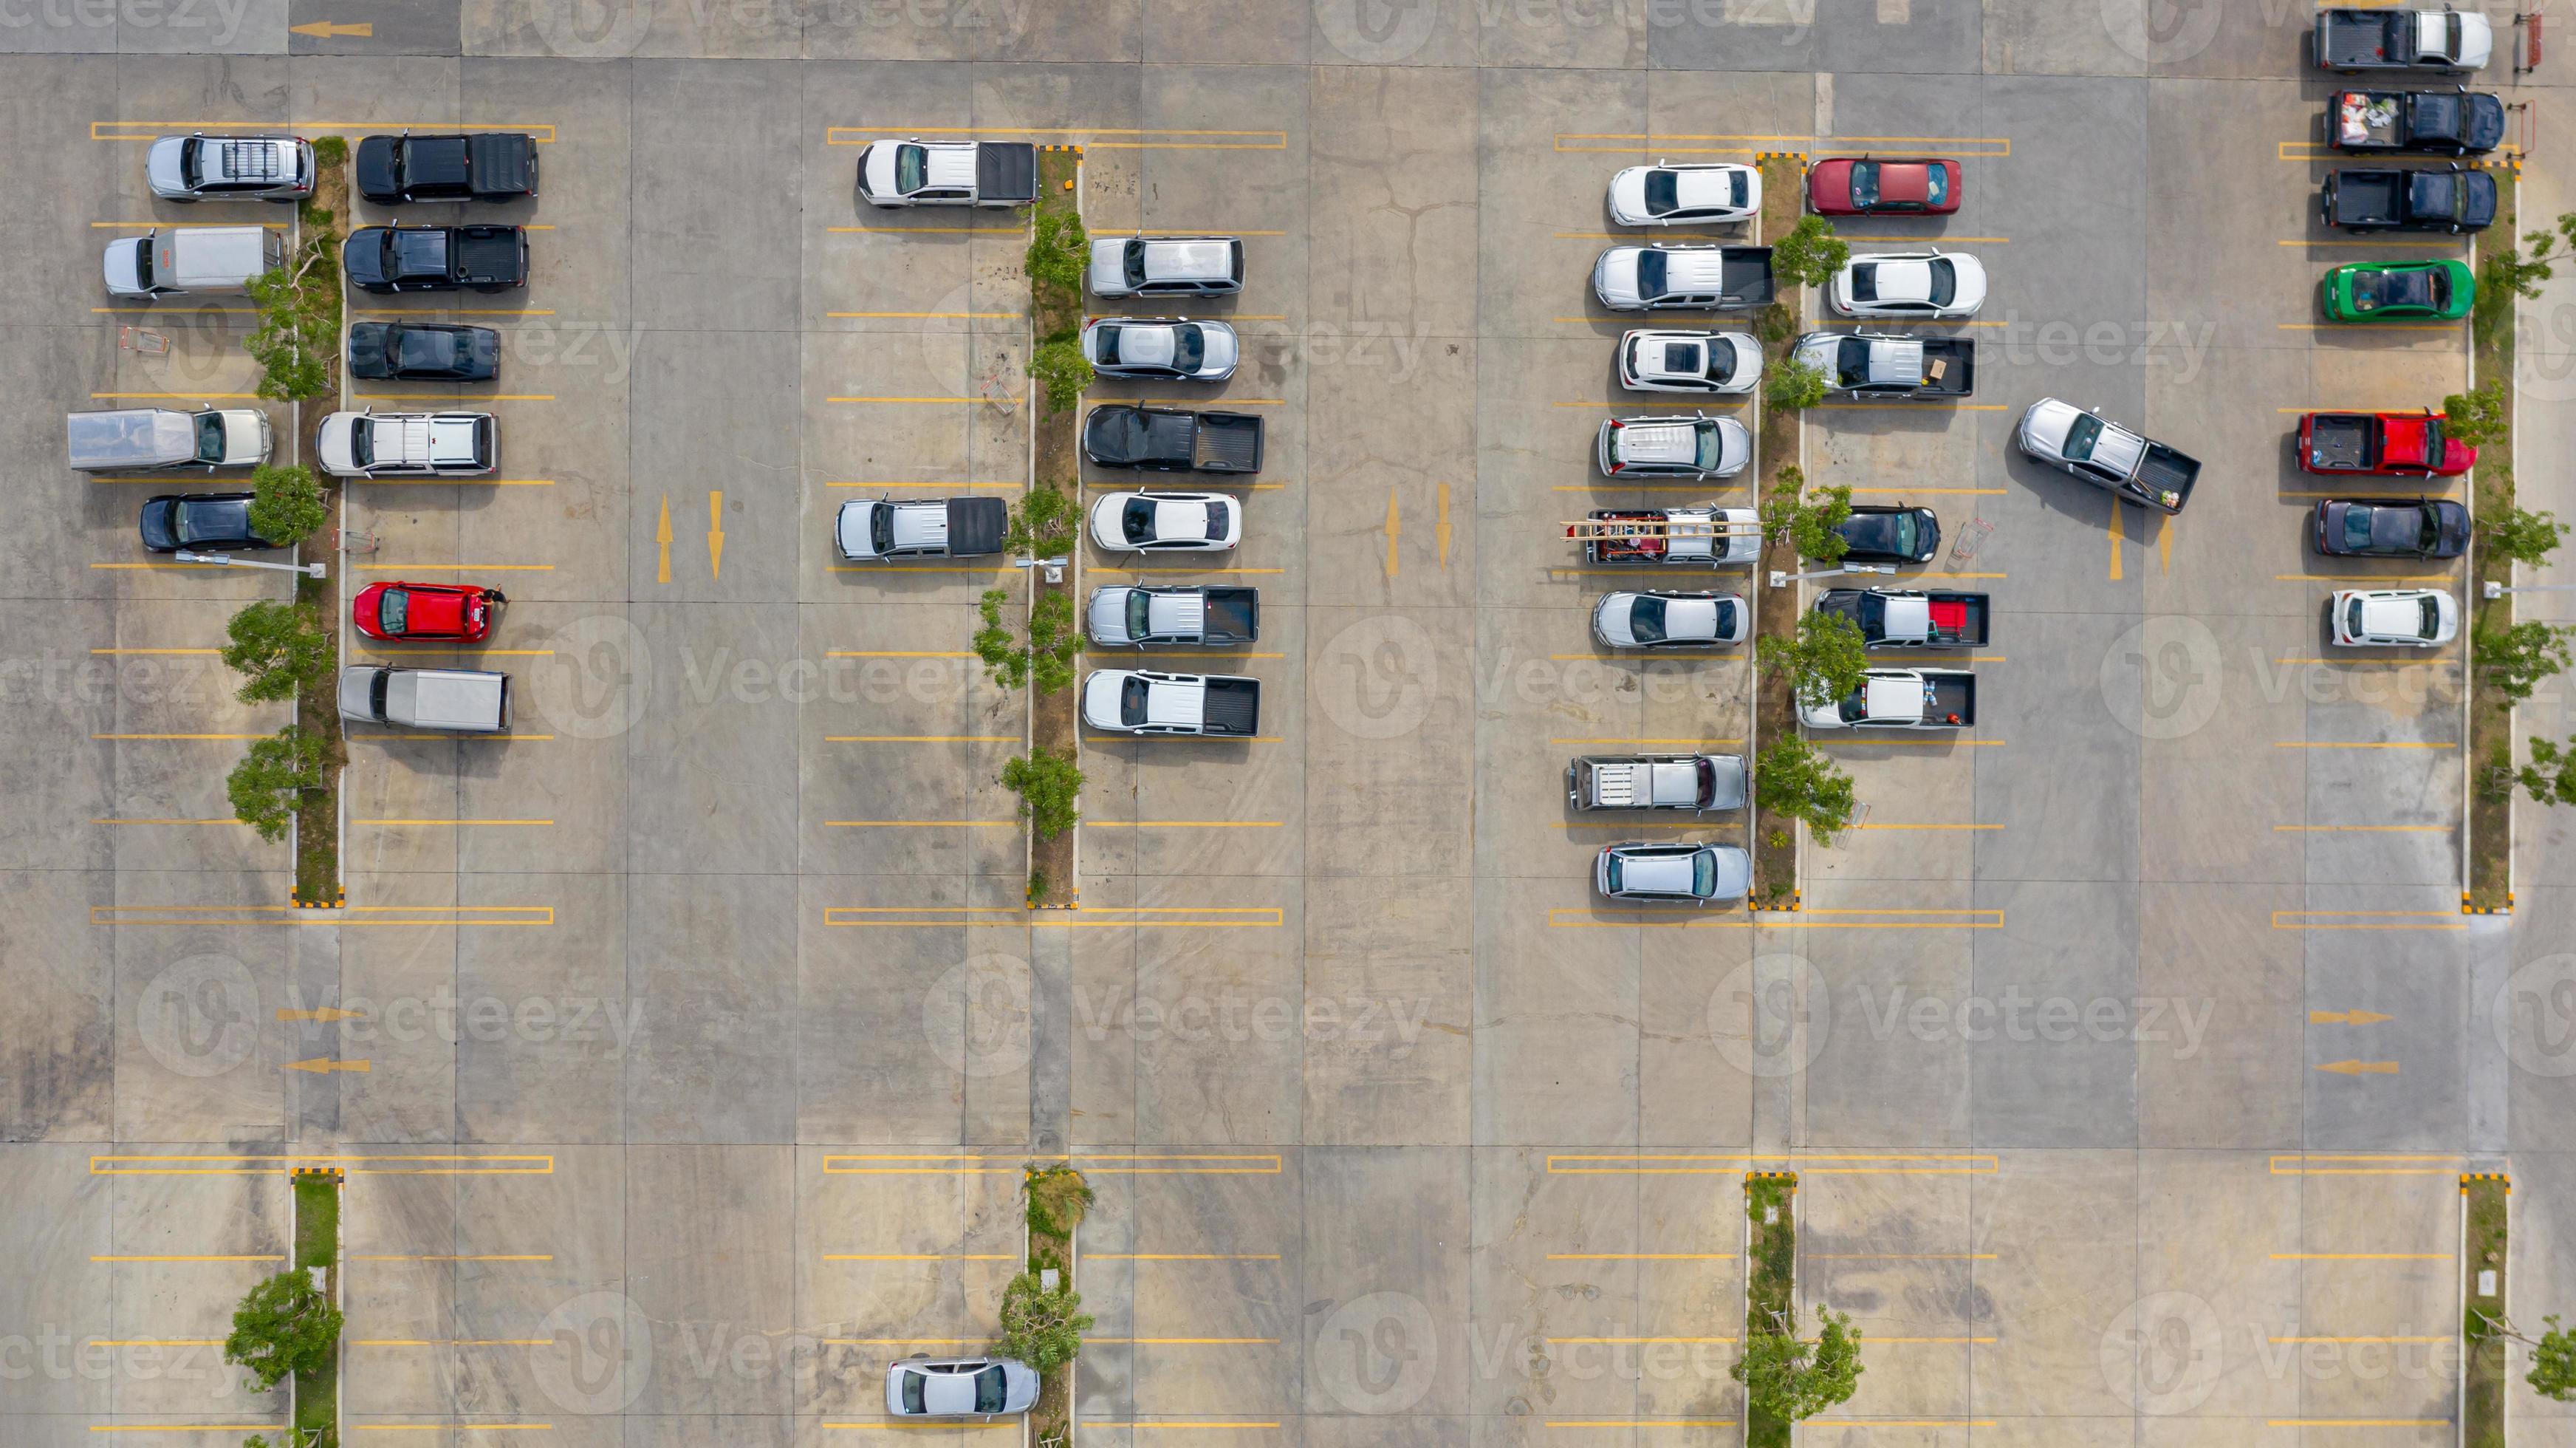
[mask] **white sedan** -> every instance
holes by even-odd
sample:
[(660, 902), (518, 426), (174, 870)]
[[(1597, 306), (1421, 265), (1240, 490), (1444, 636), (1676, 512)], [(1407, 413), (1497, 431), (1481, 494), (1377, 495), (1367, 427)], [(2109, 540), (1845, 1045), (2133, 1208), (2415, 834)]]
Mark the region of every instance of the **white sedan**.
[(1201, 552), (1230, 550), (1241, 541), (1241, 508), (1232, 498), (1215, 494), (1187, 492), (1113, 492), (1098, 498), (1091, 511), (1091, 531), (1094, 542), (1102, 549), (1115, 552)]
[(1105, 318), (1091, 320), (1080, 333), (1081, 354), (1101, 376), (1217, 382), (1231, 377), (1241, 357), (1236, 333), (1226, 323), (1168, 318), (1129, 319)]
[(1622, 385), (1631, 390), (1708, 394), (1739, 394), (1753, 391), (1763, 374), (1763, 357), (1759, 341), (1749, 333), (1645, 330), (1632, 330), (1623, 334), (1616, 351)]
[(1592, 626), (1597, 641), (1614, 648), (1700, 647), (1742, 643), (1749, 634), (1749, 610), (1740, 594), (1714, 592), (1620, 592), (1605, 593), (1596, 603)]
[(995, 1357), (933, 1359), (923, 1355), (890, 1362), (886, 1374), (886, 1404), (888, 1415), (901, 1419), (979, 1419), (1024, 1413), (1034, 1405), (1040, 1385), (1039, 1374), (1018, 1359)]
[(1743, 897), (1750, 887), (1750, 856), (1741, 846), (1685, 841), (1635, 842), (1605, 846), (1596, 857), (1595, 890), (1605, 898), (1653, 903), (1704, 905)]
[(1623, 169), (1615, 175), (1609, 187), (1608, 208), (1616, 223), (1627, 226), (1658, 226), (1741, 222), (1758, 214), (1762, 204), (1761, 178), (1755, 167), (1739, 163), (1659, 163)]
[(1704, 479), (1729, 477), (1743, 470), (1749, 463), (1752, 439), (1747, 427), (1731, 418), (1649, 416), (1605, 421), (1598, 432), (1598, 462), (1604, 476), (1668, 476)]
[(2378, 646), (2437, 647), (2454, 641), (2459, 628), (2459, 604), (2448, 592), (2430, 589), (2345, 590), (2334, 593), (2331, 608), (2333, 640), (2338, 646)]
[(1853, 258), (1834, 276), (1828, 291), (1829, 306), (1843, 317), (1883, 319), (1947, 319), (1974, 316), (1986, 298), (1987, 280), (1984, 266), (1972, 255), (1928, 250), (1919, 252), (1873, 254)]

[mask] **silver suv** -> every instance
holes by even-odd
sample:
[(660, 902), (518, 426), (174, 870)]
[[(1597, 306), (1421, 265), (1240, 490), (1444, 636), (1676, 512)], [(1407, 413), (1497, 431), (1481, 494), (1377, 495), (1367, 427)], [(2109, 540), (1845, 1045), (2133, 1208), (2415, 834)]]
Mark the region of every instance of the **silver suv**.
[(1137, 237), (1095, 239), (1091, 244), (1090, 287), (1094, 294), (1103, 297), (1158, 296), (1196, 297), (1233, 294), (1241, 291), (1244, 274), (1243, 246), (1238, 238)]
[(156, 138), (147, 155), (147, 182), (156, 197), (185, 203), (206, 199), (254, 199), (289, 203), (312, 194), (317, 169), (311, 144), (296, 137), (216, 136), (199, 133)]

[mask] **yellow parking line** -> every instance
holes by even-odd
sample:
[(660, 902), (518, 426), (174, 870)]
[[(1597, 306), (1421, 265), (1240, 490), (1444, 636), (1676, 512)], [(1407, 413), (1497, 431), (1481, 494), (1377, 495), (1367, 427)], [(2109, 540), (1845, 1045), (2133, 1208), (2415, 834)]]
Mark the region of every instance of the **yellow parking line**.
[(1923, 738), (1919, 739), (1854, 737), (1848, 738), (1836, 738), (1829, 735), (1816, 738), (1811, 742), (1819, 746), (1845, 745), (1860, 746), (1969, 747), (2003, 747), (2008, 741), (1982, 738)]
[(2454, 1258), (2452, 1253), (2268, 1253), (2270, 1260), (2426, 1260), (2449, 1261)]
[[(1912, 401), (1850, 401), (1846, 402), (1826, 402), (1814, 404), (1816, 408), (1841, 410), (1903, 408), (1914, 408), (1922, 405)], [(2006, 410), (2006, 404), (1970, 404), (1960, 403), (1948, 405), (1938, 410), (1953, 412), (1985, 412)]]
[(348, 1260), (390, 1262), (403, 1261), (446, 1262), (549, 1262), (555, 1259), (551, 1254), (477, 1254), (447, 1255), (380, 1254), (372, 1255), (352, 1254)]
[(1019, 1254), (955, 1254), (929, 1253), (925, 1254), (824, 1254), (823, 1261), (943, 1261), (954, 1260), (977, 1261), (1021, 1261)]
[(1734, 1427), (1742, 1420), (1731, 1418), (1724, 1419), (1708, 1418), (1704, 1419), (1610, 1420), (1546, 1420), (1545, 1426), (1551, 1429), (1615, 1429), (1719, 1427)]
[(257, 393), (223, 392), (94, 392), (89, 395), (92, 400), (140, 399), (185, 400), (257, 400)]
[(2413, 1419), (2267, 1419), (2267, 1426), (2280, 1427), (2360, 1428), (2379, 1427), (2452, 1427), (2451, 1420)]
[(1573, 485), (1553, 485), (1551, 491), (1571, 493), (1588, 493), (1606, 490), (1642, 492), (1689, 493), (1704, 496), (1749, 492), (1751, 485), (1717, 482), (1682, 484), (1647, 484), (1604, 478), (1596, 481)]
[(350, 733), (347, 737), (354, 739), (375, 739), (399, 741), (494, 744), (529, 742), (553, 742), (557, 737), (552, 734), (505, 733), (480, 735), (437, 732), (412, 733), (362, 731)]
[(959, 312), (851, 311), (834, 311), (825, 313), (826, 318), (839, 319), (1013, 319), (1020, 314), (1003, 312)]
[(1280, 1254), (1154, 1253), (1108, 1253), (1084, 1252), (1084, 1258), (1094, 1260), (1161, 1261), (1280, 1261)]
[(1635, 745), (1716, 746), (1741, 745), (1746, 741), (1741, 738), (1603, 738), (1553, 738), (1548, 741), (1551, 745)]
[(88, 1339), (88, 1345), (115, 1348), (150, 1347), (190, 1347), (221, 1346), (225, 1340), (221, 1339), (152, 1339), (130, 1340)]
[(102, 1433), (135, 1432), (173, 1433), (178, 1432), (268, 1433), (281, 1431), (286, 1425), (276, 1423), (192, 1423), (188, 1424), (124, 1424), (90, 1425), (88, 1431)]
[(1103, 820), (1091, 820), (1092, 825), (1147, 828), (1259, 829), (1284, 827), (1284, 822), (1275, 820), (1261, 821), (1138, 820), (1132, 821)]
[(2466, 930), (2466, 923), (2443, 911), (2336, 911), (2280, 910), (2271, 912), (2271, 928), (2278, 930), (2373, 930)]
[(379, 1339), (375, 1340), (351, 1340), (350, 1346), (381, 1348), (522, 1346), (550, 1346), (553, 1339), (493, 1340), (405, 1340)]
[(94, 229), (163, 229), (167, 230), (190, 229), (225, 228), (255, 225), (267, 230), (285, 230), (284, 222), (170, 222), (153, 219), (135, 221), (94, 221), (88, 224)]
[(1945, 823), (1860, 823), (1851, 828), (1863, 830), (1936, 831), (2000, 831), (2005, 827), (1999, 823), (1978, 824), (1974, 823), (1955, 824)]
[(2452, 827), (2444, 825), (2275, 825), (2275, 832), (2417, 832), (2448, 833)]
[(387, 478), (351, 478), (344, 481), (375, 486), (445, 486), (468, 487), (555, 486), (554, 479), (431, 478)]
[(549, 1431), (554, 1426), (549, 1423), (527, 1422), (467, 1422), (460, 1419), (430, 1423), (352, 1423), (348, 1425), (352, 1432), (462, 1432)]
[(259, 131), (290, 128), (298, 132), (329, 131), (393, 131), (415, 129), (438, 132), (506, 130), (527, 133), (535, 144), (554, 144), (558, 128), (550, 123), (480, 121), (468, 123), (434, 120), (417, 122), (390, 120), (339, 122), (297, 119), (285, 121), (203, 120), (156, 121), (144, 120), (95, 120), (89, 123), (90, 138), (95, 141), (130, 141), (155, 139), (162, 131)]
[(1546, 1253), (1546, 1260), (1603, 1260), (1616, 1261), (1639, 1260), (1708, 1260), (1731, 1261), (1740, 1259), (1739, 1253)]
[[(1082, 743), (1098, 745), (1119, 745), (1137, 743), (1150, 736), (1113, 734), (1087, 734), (1082, 735)], [(1283, 742), (1283, 736), (1209, 736), (1206, 742), (1231, 743), (1267, 744)]]
[(1274, 652), (1236, 652), (1224, 650), (1192, 651), (1154, 649), (1149, 652), (1132, 649), (1105, 649), (1096, 648), (1085, 650), (1085, 657), (1107, 657), (1137, 659), (1167, 659), (1272, 660), (1283, 659), (1285, 654)]
[[(1844, 1172), (1922, 1170), (1935, 1169), (1908, 1165), (1882, 1166), (1877, 1163), (1931, 1163), (1943, 1170), (1980, 1174), (1999, 1173), (1999, 1157), (1984, 1153), (1897, 1152), (1861, 1153), (1722, 1152), (1698, 1153), (1549, 1154), (1545, 1168), (1549, 1175), (1602, 1175), (1719, 1174), (1742, 1170), (1747, 1163), (1790, 1162), (1801, 1172)], [(1874, 1165), (1827, 1167), (1815, 1163), (1869, 1163)]]
[(551, 826), (556, 822), (550, 819), (516, 818), (432, 819), (428, 818), (363, 818), (351, 820), (351, 824), (386, 827), (415, 826)]
[[(2341, 1154), (2309, 1154), (2285, 1153), (2272, 1155), (2268, 1164), (2271, 1175), (2453, 1175), (2465, 1159), (2454, 1155), (2418, 1155), (2387, 1153)], [(2341, 1163), (2346, 1165), (2311, 1165)]]
[(89, 737), (95, 741), (237, 741), (271, 737), (263, 733), (95, 733)]
[(1016, 406), (1025, 401), (1024, 397), (990, 399), (979, 396), (968, 397), (902, 396), (831, 396), (824, 399), (831, 404), (911, 404), (934, 405), (976, 405), (990, 401), (1005, 405)]
[(1554, 654), (1547, 656), (1549, 661), (1583, 661), (1648, 663), (1661, 659), (1716, 660), (1746, 657), (1742, 652), (1656, 649), (1652, 651), (1630, 654), (1601, 652), (1577, 654)]
[(1086, 1343), (1117, 1344), (1136, 1346), (1200, 1345), (1276, 1345), (1279, 1339), (1266, 1337), (1149, 1338), (1085, 1337)]
[(1995, 1426), (1994, 1420), (1940, 1419), (1889, 1419), (1817, 1418), (1808, 1421), (1820, 1426), (1872, 1429), (1882, 1428), (1903, 1429), (1946, 1428), (1991, 1428)]
[(533, 565), (478, 563), (441, 563), (408, 562), (402, 563), (356, 565), (356, 571), (371, 572), (464, 571), (488, 572), (497, 571), (553, 571), (555, 565)]
[(2398, 657), (2327, 658), (2277, 658), (2271, 661), (2275, 665), (2332, 665), (2348, 667), (2375, 666), (2458, 666), (2463, 662), (2453, 656), (2437, 655), (2410, 658)]
[(157, 825), (180, 826), (209, 825), (239, 825), (247, 823), (236, 818), (109, 818), (93, 817), (89, 822), (98, 825)]
[(1150, 1422), (1136, 1421), (1128, 1422), (1080, 1419), (1085, 1426), (1102, 1429), (1147, 1430), (1170, 1429), (1193, 1430), (1272, 1430), (1281, 1427), (1280, 1423), (1272, 1421), (1229, 1421), (1211, 1420)]
[(134, 1255), (102, 1254), (90, 1256), (89, 1261), (110, 1263), (119, 1262), (277, 1262), (286, 1260), (282, 1254), (206, 1254)]
[(1906, 1254), (1853, 1253), (1849, 1254), (1806, 1254), (1806, 1260), (1813, 1261), (1848, 1260), (1943, 1260), (1980, 1261), (1997, 1260), (1997, 1253)]
[[(1869, 234), (1842, 233), (1840, 238), (1852, 242), (1870, 243), (1887, 242), (1908, 242), (1938, 245), (1961, 244), (2009, 244), (2012, 238), (2000, 236), (1913, 236), (1887, 233)], [(1864, 319), (1841, 319), (1858, 322)]]
[(428, 404), (452, 406), (484, 402), (551, 402), (557, 400), (554, 394), (495, 394), (457, 397), (449, 396), (406, 394), (352, 394), (355, 401), (405, 404)]
[(909, 572), (990, 576), (998, 573), (1014, 571), (1011, 564), (986, 565), (979, 567), (944, 565), (927, 565), (871, 563), (865, 564), (831, 565), (827, 571), (869, 573), (892, 572)]
[(827, 651), (826, 658), (970, 658), (977, 656), (970, 651)]
[[(1243, 237), (1281, 237), (1287, 234), (1280, 230), (1235, 230), (1222, 227), (1194, 228), (1165, 226), (1146, 231), (1124, 229), (1090, 232), (1092, 236), (1105, 238), (1152, 237), (1199, 237), (1220, 236)], [(1262, 318), (1258, 320), (1281, 320), (1278, 318)]]
[(2339, 742), (2321, 741), (2276, 741), (2275, 747), (2297, 749), (2412, 749), (2445, 750), (2458, 748), (2457, 742), (2430, 741)]
[[(1730, 1336), (1582, 1336), (1578, 1337), (1549, 1337), (1542, 1340), (1549, 1344), (1638, 1344), (1671, 1343), (1688, 1344), (1733, 1343), (1740, 1339)], [(1872, 1342), (1885, 1340), (1872, 1336)]]
[(828, 820), (824, 822), (827, 827), (865, 828), (970, 828), (1015, 827), (1021, 822), (1016, 819), (993, 819), (989, 820)]
[(255, 307), (229, 307), (202, 302), (191, 305), (111, 307), (107, 306), (95, 306), (89, 309), (94, 314), (126, 314), (159, 315), (178, 320), (196, 312), (213, 311), (230, 315), (255, 315), (259, 309)]
[(1021, 741), (1019, 736), (825, 736), (823, 743), (1017, 743)]

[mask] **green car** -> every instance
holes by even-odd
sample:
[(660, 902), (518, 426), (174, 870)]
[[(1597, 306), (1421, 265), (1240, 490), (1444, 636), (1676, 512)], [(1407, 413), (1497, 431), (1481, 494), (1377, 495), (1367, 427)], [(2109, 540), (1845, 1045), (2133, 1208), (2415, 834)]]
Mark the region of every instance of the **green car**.
[(2460, 260), (2423, 260), (2351, 263), (2335, 267), (2326, 274), (2321, 285), (2325, 316), (2336, 322), (2412, 320), (2455, 321), (2470, 314), (2476, 289), (2471, 268)]

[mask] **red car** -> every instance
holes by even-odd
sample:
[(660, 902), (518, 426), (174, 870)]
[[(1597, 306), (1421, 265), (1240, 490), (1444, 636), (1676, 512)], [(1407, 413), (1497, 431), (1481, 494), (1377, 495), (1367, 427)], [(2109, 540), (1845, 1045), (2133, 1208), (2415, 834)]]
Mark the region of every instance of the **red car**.
[(1964, 173), (1958, 161), (1949, 159), (1880, 159), (1866, 156), (1825, 158), (1809, 169), (1807, 183), (1809, 203), (1817, 214), (1832, 216), (1896, 215), (1944, 215), (1957, 212), (1964, 195)]
[(391, 582), (369, 584), (353, 601), (353, 622), (360, 633), (370, 639), (395, 642), (480, 642), (487, 638), (506, 597), (500, 592), (476, 586)]
[(2298, 464), (2302, 471), (2319, 474), (2410, 477), (2457, 476), (2475, 465), (2476, 448), (2444, 433), (2445, 416), (2427, 411), (2411, 412), (2353, 413), (2308, 413), (2300, 419)]

